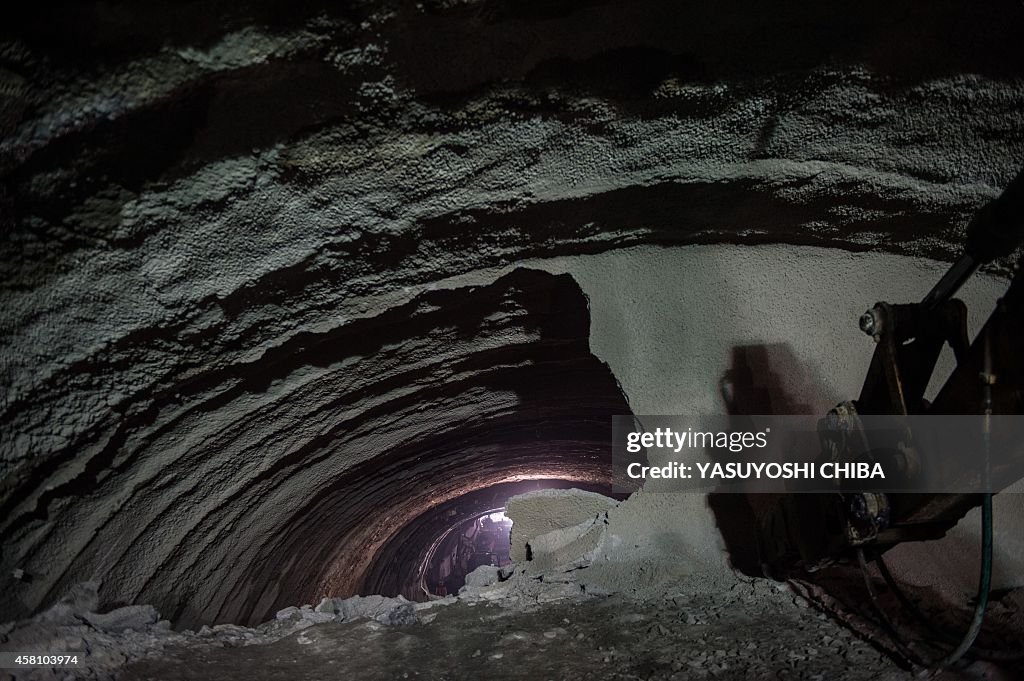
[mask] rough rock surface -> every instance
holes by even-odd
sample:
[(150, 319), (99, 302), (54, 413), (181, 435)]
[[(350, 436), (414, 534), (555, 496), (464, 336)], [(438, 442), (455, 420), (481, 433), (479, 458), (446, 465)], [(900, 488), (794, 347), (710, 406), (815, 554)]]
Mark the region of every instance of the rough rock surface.
[(89, 625), (101, 631), (113, 633), (129, 630), (144, 630), (159, 621), (159, 613), (150, 605), (135, 605), (121, 607), (106, 613), (88, 613), (85, 618)]
[[(5, 565), (22, 567), (35, 579), (4, 589), (5, 612), (25, 613), (79, 575), (104, 574), (103, 594), (110, 600), (151, 602), (182, 626), (221, 621), (258, 623), (289, 603), (312, 601), (324, 593), (353, 594), (381, 549), (403, 525), (441, 502), (510, 480), (559, 478), (609, 485), (610, 414), (629, 411), (610, 371), (588, 352), (589, 319), (585, 298), (570, 277), (520, 269), (490, 285), (427, 293), (369, 319), (302, 334), (258, 360), (220, 369), (207, 367), (197, 381), (151, 395), (159, 410), (109, 415), (114, 439), (93, 454), (118, 466), (116, 476), (88, 468), (78, 477), (41, 492), (53, 516), (41, 517), (29, 498), (20, 500), (23, 515), (6, 516)], [(57, 501), (87, 482), (95, 486), (72, 507)]]
[[(550, 583), (566, 582), (589, 594), (625, 594), (640, 599), (658, 597), (684, 588), (705, 594), (732, 587), (737, 579), (728, 560), (727, 552), (704, 495), (640, 490), (622, 502), (596, 494), (573, 489), (520, 495), (509, 499), (507, 514), (514, 522), (513, 529), (524, 523), (529, 528), (519, 535), (531, 547), (527, 558), (519, 563), (522, 574)], [(515, 585), (498, 584), (491, 587), (491, 591), (507, 590)]]
[(739, 2), (727, 13), (714, 3), (441, 1), (415, 3), (240, 2), (190, 5), (121, 3), (25, 4), (0, 28), (0, 296), (0, 528), (1, 611), (22, 617), (47, 606), (78, 581), (100, 576), (102, 603), (152, 603), (177, 624), (260, 621), (288, 604), (357, 593), (401, 528), (447, 500), (504, 482), (542, 477), (601, 482), (605, 416), (629, 411), (612, 375), (589, 351), (585, 299), (571, 283), (520, 273), (493, 286), (493, 271), (530, 259), (606, 252), (637, 245), (781, 242), (951, 258), (969, 214), (1000, 191), (1024, 158), (1023, 9), (1016, 3), (863, 2), (838, 8), (807, 0), (782, 11), (765, 3)]
[(388, 598), (378, 595), (372, 595), (367, 597), (357, 596), (341, 599), (333, 599), (333, 612), (328, 611), (324, 614), (331, 614), (344, 621), (351, 621), (367, 618), (372, 619), (383, 624), (411, 624), (417, 621), (414, 605), (400, 596), (396, 598)]
[[(176, 678), (204, 680), (288, 680), (333, 675), (377, 681), (400, 679), (525, 679), (681, 681), (685, 679), (762, 679), (910, 681), (915, 677), (899, 667), (877, 649), (812, 608), (804, 600), (763, 580), (752, 580), (723, 594), (671, 597), (643, 603), (619, 596), (600, 598), (565, 598), (537, 603), (531, 608), (515, 609), (492, 603), (462, 602), (439, 610), (432, 624), (409, 627), (385, 627), (377, 623), (319, 625), (266, 645), (239, 650), (209, 648), (168, 650), (164, 658), (141, 660), (125, 670), (124, 681)], [(976, 663), (968, 671), (939, 674), (941, 681), (967, 680), (1009, 681), (1012, 677), (987, 664)]]
[(473, 588), (474, 587), (484, 587), (492, 585), (500, 581), (502, 574), (501, 568), (489, 565), (481, 565), (465, 576), (465, 587)]
[[(428, 678), (470, 678), (486, 672), (490, 678), (641, 679), (664, 681), (687, 678), (912, 679), (869, 612), (848, 612), (825, 591), (803, 584), (795, 595), (788, 584), (740, 577), (718, 565), (677, 566), (668, 580), (660, 581), (643, 546), (651, 524), (620, 510), (663, 501), (677, 495), (638, 493), (606, 512), (609, 523), (600, 523), (602, 547), (541, 572), (533, 562), (514, 564), (511, 570), (477, 569), (458, 596), (419, 603), (378, 596), (322, 599), (317, 606), (287, 607), (256, 629), (227, 624), (176, 633), (165, 620), (154, 623), (135, 617), (133, 629), (95, 627), (96, 584), (77, 585), (58, 605), (28, 621), (3, 626), (0, 650), (88, 651), (84, 667), (71, 671), (34, 670), (17, 679), (260, 679), (337, 676), (365, 679)], [(1007, 648), (1023, 629), (1020, 591), (998, 598), (982, 640)], [(1011, 664), (974, 663), (936, 678), (1006, 680), (1023, 670)], [(127, 622), (127, 615), (153, 611), (133, 606), (108, 614), (109, 621)], [(966, 614), (950, 609), (934, 621), (947, 627)], [(667, 553), (673, 543), (663, 541), (650, 547), (683, 564), (687, 557)], [(838, 620), (811, 607), (811, 600), (840, 615)], [(545, 502), (545, 496), (527, 495), (519, 506)], [(648, 589), (629, 588), (623, 576), (647, 583)], [(603, 562), (611, 557), (619, 564), (611, 572)]]
[(44, 668), (18, 671), (13, 678), (19, 681), (32, 681), (76, 679), (103, 680), (121, 678), (124, 666), (138, 659), (160, 657), (170, 648), (189, 650), (194, 654), (209, 648), (231, 648), (269, 644), (317, 625), (332, 622), (352, 622), (369, 620), (382, 625), (410, 625), (433, 619), (430, 609), (452, 603), (454, 599), (414, 604), (402, 598), (387, 598), (380, 596), (323, 599), (330, 607), (291, 606), (278, 612), (273, 619), (253, 628), (228, 624), (202, 627), (197, 631), (174, 631), (167, 620), (161, 620), (153, 606), (128, 606), (105, 613), (93, 612), (97, 602), (97, 583), (84, 583), (75, 586), (58, 604), (30, 619), (5, 623), (0, 628), (0, 652), (79, 653), (82, 663), (78, 668), (55, 670)]
[(574, 489), (562, 490), (546, 489), (511, 497), (506, 503), (506, 515), (513, 519), (510, 555), (513, 561), (529, 560), (532, 552), (531, 545), (538, 536), (582, 523), (591, 524), (617, 503), (614, 499), (597, 493)]

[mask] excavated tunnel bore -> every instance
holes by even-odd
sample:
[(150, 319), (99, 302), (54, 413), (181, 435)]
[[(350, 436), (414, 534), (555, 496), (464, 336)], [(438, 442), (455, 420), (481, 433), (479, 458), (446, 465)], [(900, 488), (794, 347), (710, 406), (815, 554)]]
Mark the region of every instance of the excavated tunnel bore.
[[(507, 500), (514, 495), (545, 489), (561, 489), (574, 488), (597, 492), (620, 498), (625, 495), (612, 493), (607, 481), (598, 482), (576, 479), (535, 479), (500, 483), (453, 498), (422, 513), (402, 527), (380, 550), (367, 570), (360, 589), (360, 594), (402, 595), (411, 600), (422, 600), (426, 594), (439, 595), (436, 590), (431, 591), (425, 577), (432, 560), (436, 560), (435, 551), (449, 533), (456, 533), (467, 524), (486, 514), (503, 509)], [(461, 584), (461, 576), (455, 580), (456, 590)], [(456, 593), (452, 588), (446, 588), (446, 593)]]
[[(399, 593), (422, 599), (415, 587), (415, 559), (435, 537), (434, 513), (474, 508), (474, 499), (494, 499), (496, 489), (510, 495), (517, 481), (557, 481), (611, 493), (610, 416), (630, 412), (611, 370), (589, 352), (589, 310), (581, 289), (570, 276), (519, 268), (489, 285), (430, 292), (382, 314), (333, 330), (303, 334), (253, 360), (207, 372), (134, 401), (79, 476), (41, 492), (35, 506), (11, 524), (28, 549), (15, 561), (36, 578), (4, 606), (23, 615), (77, 583), (101, 573), (103, 603), (149, 602), (181, 627), (217, 622), (260, 623), (285, 606), (317, 600), (322, 594)], [(38, 531), (39, 520), (59, 520), (71, 494), (83, 494), (74, 506), (75, 515)], [(74, 550), (57, 575), (48, 569), (55, 556)], [(100, 465), (115, 468), (116, 474), (92, 474)], [(69, 534), (82, 525), (93, 529), (85, 537)], [(258, 454), (271, 448), (280, 455), (270, 458)], [(116, 502), (90, 503), (109, 494)]]
[[(0, 352), (0, 619), (45, 618), (84, 582), (99, 582), (97, 611), (152, 605), (181, 632), (218, 624), (278, 626), (277, 611), (332, 596), (399, 595), (426, 603), (422, 576), (440, 537), (526, 489), (572, 487), (609, 494), (616, 475), (610, 451), (611, 415), (720, 413), (734, 397), (755, 413), (822, 413), (861, 386), (872, 347), (854, 322), (875, 300), (918, 301), (962, 249), (966, 224), (1018, 174), (1024, 155), (1024, 9), (1014, 2), (943, 4), (922, 0), (792, 4), (579, 0), (445, 0), (360, 2), (58, 3), (42, 0), (16, 8), (0, 28)], [(758, 605), (754, 635), (771, 638), (775, 606), (787, 608), (779, 655), (805, 643), (806, 613), (770, 584), (736, 595), (734, 568), (758, 565), (748, 520), (698, 497), (675, 500), (646, 488), (616, 511), (633, 539), (611, 584), (670, 589), (689, 582), (705, 600), (701, 613), (675, 601), (643, 633), (673, 627), (752, 600)], [(936, 603), (964, 603), (974, 588), (977, 519), (970, 516), (944, 540), (892, 549), (892, 569)], [(1020, 495), (996, 497), (996, 591), (1021, 593)], [(593, 647), (585, 674), (599, 676), (610, 646), (652, 612), (626, 598), (584, 613), (583, 621), (616, 629)], [(977, 323), (1004, 289), (1014, 259), (994, 262), (963, 291)], [(477, 616), (460, 604), (441, 631), (424, 628), (420, 658), (440, 643), (476, 647), (462, 629)], [(417, 632), (390, 631), (375, 652), (382, 665)], [(546, 622), (557, 635), (575, 605)], [(830, 598), (849, 587), (820, 580)], [(345, 639), (339, 647), (356, 658), (359, 641)], [(541, 649), (527, 636), (522, 655)]]

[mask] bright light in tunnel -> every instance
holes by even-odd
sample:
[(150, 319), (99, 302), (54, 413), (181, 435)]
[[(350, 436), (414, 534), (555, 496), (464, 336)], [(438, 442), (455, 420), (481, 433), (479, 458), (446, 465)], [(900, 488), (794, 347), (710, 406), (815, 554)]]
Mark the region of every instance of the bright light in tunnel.
[(511, 519), (507, 517), (503, 509), (499, 511), (492, 513), (488, 516), (489, 520), (493, 523), (503, 522), (507, 521), (511, 523)]
[(506, 505), (510, 498), (543, 489), (583, 489), (587, 491), (607, 491), (607, 485), (583, 479), (548, 478), (524, 480), (482, 488), (471, 488), (464, 495), (447, 499), (426, 510), (400, 530), (381, 550), (371, 567), (362, 589), (363, 593), (401, 594), (409, 600), (423, 600), (435, 595), (440, 596), (456, 593), (463, 583), (459, 578), (483, 564), (501, 567), (511, 561), (511, 539), (513, 524)]
[(435, 541), (426, 556), (420, 569), (420, 583), (424, 592), (434, 595), (443, 596), (456, 593), (464, 585), (466, 575), (482, 565), (501, 567), (510, 564), (510, 535), (512, 524), (503, 508), (494, 508), (459, 522), (452, 526)]

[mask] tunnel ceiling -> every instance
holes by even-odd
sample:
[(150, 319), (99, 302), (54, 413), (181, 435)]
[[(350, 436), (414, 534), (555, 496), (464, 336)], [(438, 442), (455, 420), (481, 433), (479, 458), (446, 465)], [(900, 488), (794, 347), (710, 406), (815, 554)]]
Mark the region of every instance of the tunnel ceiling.
[(629, 410), (611, 374), (588, 350), (587, 301), (571, 279), (520, 269), (496, 282), (493, 271), (536, 258), (591, 253), (641, 244), (793, 243), (951, 258), (969, 215), (1009, 181), (1024, 158), (1024, 8), (1011, 0), (955, 6), (930, 2), (787, 3), (784, 11), (754, 2), (710, 3), (425, 0), (419, 3), (207, 2), (203, 3), (26, 3), (0, 28), (0, 212), (2, 239), (2, 568), (26, 570), (29, 580), (4, 587), (3, 611), (24, 614), (79, 578), (102, 577), (106, 601), (152, 601), (182, 622), (253, 619), (322, 590), (357, 591), (376, 554), (407, 522), (458, 494), (533, 475), (596, 482), (606, 473), (607, 415)]

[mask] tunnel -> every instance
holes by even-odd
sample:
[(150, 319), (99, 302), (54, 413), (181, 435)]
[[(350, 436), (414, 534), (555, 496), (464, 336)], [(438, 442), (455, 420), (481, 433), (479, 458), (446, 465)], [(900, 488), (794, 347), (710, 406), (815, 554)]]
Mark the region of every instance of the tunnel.
[[(961, 255), (975, 216), (1000, 197), (1024, 166), (1024, 7), (1012, 0), (970, 4), (922, 2), (675, 3), (658, 0), (423, 0), (419, 2), (54, 2), (18, 3), (0, 29), (0, 222), (2, 226), (0, 559), (1, 651), (17, 644), (15, 622), (37, 621), (89, 583), (91, 613), (151, 606), (173, 646), (193, 645), (183, 632), (250, 632), (293, 608), (353, 597), (398, 599), (424, 608), (469, 588), (480, 565), (504, 584), (519, 563), (514, 498), (586, 493), (579, 505), (609, 528), (585, 561), (624, 542), (636, 561), (623, 590), (671, 589), (698, 574), (705, 593), (766, 578), (754, 533), (760, 508), (733, 497), (659, 495), (656, 485), (631, 480), (612, 451), (613, 418), (676, 414), (822, 414), (860, 391), (875, 347), (856, 322), (876, 301), (917, 302)], [(981, 511), (973, 504), (933, 541), (899, 543), (885, 554), (892, 569), (923, 601), (968, 603), (975, 587)], [(995, 495), (993, 607), (1024, 616), (1024, 508), (1017, 493)], [(883, 652), (876, 670), (900, 662), (881, 636), (844, 621), (861, 585), (831, 572), (807, 576), (802, 598)], [(960, 290), (972, 339), (1017, 275), (1018, 253), (993, 258)], [(482, 520), (508, 509), (512, 545), (475, 547)], [(501, 676), (499, 634), (468, 661)], [(925, 395), (933, 401), (958, 362), (947, 347)], [(589, 598), (617, 597), (604, 582), (588, 582)], [(990, 647), (1013, 632), (989, 627), (981, 636)], [(638, 678), (661, 678), (655, 668), (629, 667)], [(563, 582), (531, 574), (531, 589)], [(616, 663), (604, 642), (594, 664)], [(543, 626), (559, 640), (562, 615)], [(838, 661), (834, 678), (860, 678)], [(599, 572), (578, 561), (572, 577)]]
[[(610, 369), (588, 351), (588, 308), (582, 292), (569, 276), (518, 269), (488, 285), (425, 293), (385, 313), (354, 322), (351, 328), (301, 332), (289, 342), (232, 365), (149, 389), (145, 407), (112, 408), (108, 423), (97, 422), (89, 429), (101, 438), (79, 475), (46, 488), (12, 529), (30, 540), (39, 562), (19, 562), (29, 575), (49, 575), (55, 545), (68, 552), (70, 538), (59, 530), (38, 534), (39, 521), (48, 521), (68, 496), (95, 512), (68, 574), (26, 584), (44, 602), (85, 575), (104, 574), (111, 601), (157, 602), (181, 626), (224, 621), (258, 624), (289, 604), (307, 602), (322, 593), (358, 594), (398, 532), (410, 524), (430, 524), (429, 512), (444, 513), (446, 502), (459, 499), (462, 507), (516, 481), (561, 480), (610, 489), (609, 415), (629, 410)], [(434, 540), (428, 531), (405, 537), (394, 560), (425, 550), (415, 544)], [(398, 586), (415, 576), (395, 575)]]

